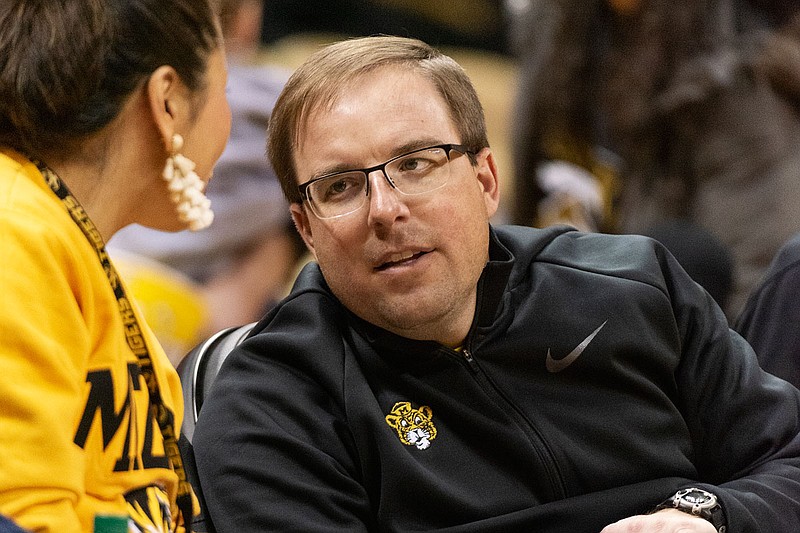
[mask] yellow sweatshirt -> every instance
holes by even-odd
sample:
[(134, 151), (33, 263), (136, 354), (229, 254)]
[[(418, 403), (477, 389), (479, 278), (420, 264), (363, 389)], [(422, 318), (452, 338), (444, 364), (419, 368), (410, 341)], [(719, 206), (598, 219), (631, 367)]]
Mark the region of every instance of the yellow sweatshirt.
[[(33, 164), (16, 152), (0, 149), (0, 395), (0, 511), (28, 530), (63, 533), (92, 532), (93, 517), (99, 513), (130, 514), (145, 531), (163, 532), (172, 529), (169, 509), (175, 514), (176, 477), (165, 454), (161, 431), (150, 415), (148, 389), (134, 353), (129, 349), (118, 303), (95, 251)], [(134, 309), (148, 346), (163, 401), (174, 416), (176, 429), (180, 427), (183, 409), (179, 378), (139, 312)]]

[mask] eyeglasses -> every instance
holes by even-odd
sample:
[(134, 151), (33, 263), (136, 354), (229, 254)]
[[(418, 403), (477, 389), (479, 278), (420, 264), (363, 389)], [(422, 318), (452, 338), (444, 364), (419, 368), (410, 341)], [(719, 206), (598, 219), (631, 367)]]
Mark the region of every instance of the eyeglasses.
[(356, 211), (364, 205), (369, 194), (369, 174), (377, 170), (382, 171), (383, 176), (392, 188), (405, 195), (417, 195), (433, 191), (444, 186), (450, 178), (450, 171), (447, 163), (451, 161), (451, 151), (455, 151), (459, 155), (467, 154), (474, 155), (466, 146), (455, 144), (442, 144), (421, 149), (395, 157), (381, 164), (368, 168), (338, 172), (309, 180), (298, 187), (301, 197), (307, 201), (314, 214), (321, 219), (329, 219), (344, 216)]

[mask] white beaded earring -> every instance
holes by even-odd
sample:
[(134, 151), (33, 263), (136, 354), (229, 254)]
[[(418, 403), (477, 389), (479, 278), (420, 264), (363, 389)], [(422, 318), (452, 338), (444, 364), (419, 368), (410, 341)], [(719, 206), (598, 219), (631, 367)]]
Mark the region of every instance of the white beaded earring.
[(168, 158), (162, 175), (167, 184), (171, 197), (177, 208), (179, 219), (187, 224), (192, 231), (196, 231), (206, 228), (212, 223), (214, 217), (210, 200), (202, 193), (206, 185), (194, 171), (195, 163), (186, 157), (179, 153), (183, 146), (184, 141), (181, 135), (175, 133), (172, 138), (172, 147), (171, 154)]

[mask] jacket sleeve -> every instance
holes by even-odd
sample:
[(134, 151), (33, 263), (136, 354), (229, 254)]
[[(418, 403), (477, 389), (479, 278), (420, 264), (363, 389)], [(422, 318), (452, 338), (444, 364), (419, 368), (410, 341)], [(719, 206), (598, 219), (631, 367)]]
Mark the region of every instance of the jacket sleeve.
[(727, 320), (714, 302), (668, 256), (666, 262), (667, 282), (674, 306), (677, 327), (682, 340), (682, 356), (675, 375), (681, 409), (692, 433), (700, 479), (706, 482), (705, 488), (717, 494), (722, 501), (730, 531), (800, 532), (800, 392), (788, 383), (762, 370), (752, 349), (743, 338), (728, 328)]
[[(193, 439), (198, 472), (209, 515), (216, 530), (221, 533), (238, 533), (272, 531), (364, 531), (369, 529), (371, 511), (365, 490), (359, 480), (359, 468), (351, 435), (345, 423), (335, 377), (313, 381), (319, 373), (308, 367), (318, 361), (337, 361), (337, 353), (330, 353), (324, 340), (332, 337), (306, 327), (317, 313), (297, 315), (290, 306), (284, 306), (274, 316), (265, 330), (246, 340), (227, 357), (210, 395), (204, 402)], [(309, 356), (297, 348), (297, 343), (317, 347), (317, 352)], [(304, 325), (300, 334), (297, 324)]]
[(796, 386), (800, 386), (800, 330), (797, 325), (800, 314), (800, 298), (797, 297), (800, 290), (800, 234), (783, 247), (774, 260), (764, 279), (751, 295), (746, 306), (736, 321), (734, 329), (748, 341), (756, 352), (762, 367), (769, 372), (788, 381)]
[(90, 353), (78, 304), (73, 293), (78, 278), (69, 274), (70, 250), (47, 229), (30, 221), (0, 214), (3, 235), (0, 241), (0, 286), (3, 292), (0, 310), (0, 444), (0, 511), (28, 530), (41, 531), (79, 532), (81, 528), (75, 506), (84, 489), (84, 458), (82, 450), (73, 444), (73, 428), (80, 414), (86, 363), (81, 353)]

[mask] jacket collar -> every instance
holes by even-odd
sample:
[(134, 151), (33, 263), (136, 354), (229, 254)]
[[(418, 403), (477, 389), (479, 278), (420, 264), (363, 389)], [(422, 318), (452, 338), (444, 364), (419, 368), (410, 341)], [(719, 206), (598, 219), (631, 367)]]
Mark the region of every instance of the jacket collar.
[(486, 265), (479, 280), (478, 286), (476, 316), (474, 320), (472, 329), (490, 326), (494, 321), (500, 310), (501, 305), (515, 261), (514, 255), (500, 241), (494, 228), (490, 225), (489, 260)]

